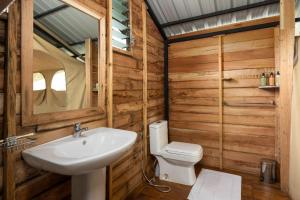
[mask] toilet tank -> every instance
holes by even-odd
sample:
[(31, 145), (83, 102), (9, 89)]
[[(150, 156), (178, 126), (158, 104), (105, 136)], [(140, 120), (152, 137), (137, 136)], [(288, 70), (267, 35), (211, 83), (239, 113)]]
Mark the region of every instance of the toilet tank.
[(167, 145), (168, 143), (168, 122), (163, 120), (152, 123), (152, 124), (149, 125), (150, 133), (150, 150), (151, 154), (155, 155), (159, 155), (159, 154), (163, 147)]

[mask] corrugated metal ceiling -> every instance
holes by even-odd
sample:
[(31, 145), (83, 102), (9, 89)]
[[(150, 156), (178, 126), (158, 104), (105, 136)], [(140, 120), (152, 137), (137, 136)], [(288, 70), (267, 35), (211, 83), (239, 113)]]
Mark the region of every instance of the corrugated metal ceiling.
[[(79, 53), (84, 54), (84, 50), (83, 45), (85, 44), (77, 44), (84, 41), (89, 38), (96, 39), (98, 36), (98, 20), (87, 14), (75, 8), (70, 6), (69, 8), (63, 9), (58, 12), (56, 12), (39, 19), (38, 20), (66, 42), (71, 45), (76, 44), (78, 45), (73, 46)], [(35, 16), (39, 14), (43, 13), (59, 6), (63, 5), (65, 4), (57, 0), (34, 0), (34, 12)], [(51, 41), (50, 39), (47, 41)], [(58, 44), (55, 45), (59, 46)]]
[[(160, 24), (176, 21), (192, 17), (247, 5), (265, 1), (267, 0), (148, 0), (149, 3)], [(48, 26), (70, 44), (81, 42), (88, 38), (96, 38), (98, 34), (98, 20), (74, 8), (70, 7), (40, 19), (40, 21)], [(279, 7), (277, 3), (270, 5), (222, 15), (172, 26), (164, 28), (164, 30), (167, 36), (171, 36), (210, 28), (224, 25), (261, 18), (272, 16), (279, 15)], [(34, 9), (35, 15), (40, 14), (48, 10), (49, 10), (65, 4), (58, 0), (34, 0)], [(296, 0), (297, 9), (296, 10), (296, 17), (300, 17), (300, 0)]]
[[(159, 21), (161, 25), (168, 22), (176, 21), (205, 14), (211, 13), (232, 8), (243, 6), (265, 1), (266, 0), (183, 0), (148, 0), (151, 7)], [(177, 25), (172, 26), (164, 28), (165, 33), (169, 36), (177, 35), (195, 31), (233, 23), (261, 18), (271, 16), (278, 15), (279, 11), (278, 4), (271, 4), (273, 5), (263, 6), (247, 10), (223, 15)]]
[(34, 0), (34, 13), (35, 15), (40, 14), (51, 9), (55, 8), (64, 4), (64, 3), (61, 2), (56, 0), (49, 0), (51, 1), (47, 0), (48, 1), (44, 0)]

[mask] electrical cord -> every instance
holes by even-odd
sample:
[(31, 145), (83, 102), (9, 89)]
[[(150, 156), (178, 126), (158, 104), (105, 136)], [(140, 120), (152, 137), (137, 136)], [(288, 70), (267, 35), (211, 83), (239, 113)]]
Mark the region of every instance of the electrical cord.
[[(166, 185), (159, 184), (155, 184), (155, 177), (151, 178), (151, 179), (147, 177), (147, 176), (144, 169), (144, 157), (143, 155), (145, 154), (142, 154), (142, 172), (145, 179), (147, 183), (147, 184), (153, 187), (160, 192), (165, 193), (167, 193), (171, 191), (171, 187)], [(144, 152), (144, 142), (142, 142), (142, 152)], [(158, 163), (156, 158), (155, 157), (154, 167), (156, 162)], [(142, 135), (143, 137), (143, 134)]]

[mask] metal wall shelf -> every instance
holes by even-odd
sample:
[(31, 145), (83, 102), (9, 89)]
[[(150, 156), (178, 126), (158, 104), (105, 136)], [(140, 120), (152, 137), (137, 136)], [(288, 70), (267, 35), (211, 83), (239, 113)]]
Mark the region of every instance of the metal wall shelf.
[(259, 86), (259, 89), (278, 89), (281, 87), (279, 86)]

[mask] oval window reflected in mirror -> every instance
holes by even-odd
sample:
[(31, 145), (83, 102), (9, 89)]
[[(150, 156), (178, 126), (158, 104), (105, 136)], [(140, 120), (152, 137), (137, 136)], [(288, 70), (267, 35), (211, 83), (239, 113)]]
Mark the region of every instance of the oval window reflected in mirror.
[(33, 73), (33, 91), (38, 91), (47, 89), (46, 88), (46, 81), (44, 75), (42, 73), (36, 72), (38, 73)]
[(56, 91), (66, 91), (66, 74), (64, 70), (60, 70), (56, 72), (55, 73), (53, 76), (51, 83), (51, 89), (55, 90)]

